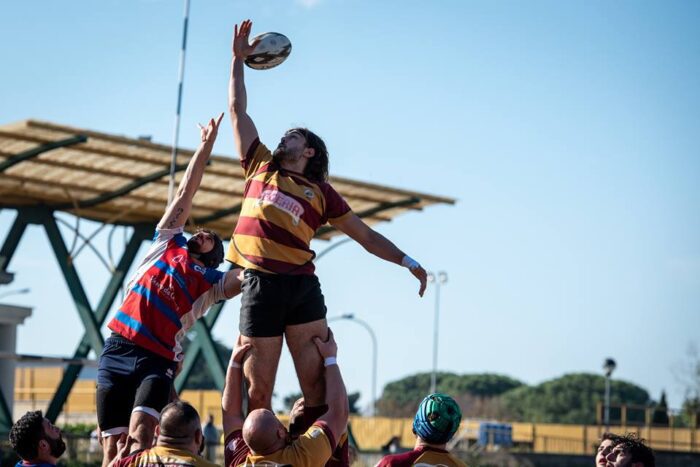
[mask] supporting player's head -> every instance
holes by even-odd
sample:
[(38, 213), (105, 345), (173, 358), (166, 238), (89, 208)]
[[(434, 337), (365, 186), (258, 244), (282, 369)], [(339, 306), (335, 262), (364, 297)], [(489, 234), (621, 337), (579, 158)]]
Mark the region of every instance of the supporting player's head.
[(595, 459), (595, 463), (596, 467), (599, 467), (607, 465), (607, 461), (606, 458), (610, 453), (615, 446), (622, 440), (622, 436), (607, 432), (605, 432), (601, 437), (599, 445), (597, 449)]
[(317, 135), (306, 128), (294, 128), (287, 131), (281, 140), (278, 146), (273, 153), (273, 159), (279, 163), (283, 161), (294, 162), (304, 159), (306, 162), (303, 173), (305, 177), (316, 182), (323, 182), (327, 180), (328, 176), (329, 158), (327, 149), (323, 140)]
[(436, 393), (430, 395), (423, 399), (414, 418), (413, 425), (413, 431), (420, 439), (429, 444), (442, 445), (447, 443), (453, 436), (459, 427), (462, 415), (460, 408), (456, 402), (450, 397), (444, 394)]
[(286, 428), (272, 412), (266, 409), (256, 409), (249, 414), (244, 423), (242, 431), (243, 439), (254, 455), (267, 455), (277, 451), (285, 446), (289, 440), (289, 435)]
[(635, 433), (630, 433), (621, 437), (619, 442), (611, 451), (606, 458), (608, 467), (655, 467), (655, 459), (653, 451), (649, 447), (645, 445), (643, 440)]
[(66, 446), (62, 438), (60, 429), (56, 427), (47, 419), (43, 415), (41, 411), (30, 411), (20, 418), (12, 427), (9, 436), (10, 443), (17, 454), (25, 461), (33, 463), (43, 463), (55, 464), (57, 459), (65, 452)]
[(200, 418), (198, 413), (194, 407), (188, 403), (183, 401), (175, 401), (165, 406), (162, 411), (159, 424), (156, 428), (157, 444), (163, 446), (172, 446), (187, 450), (195, 454), (200, 453), (203, 447), (203, 437)]
[(199, 228), (196, 232), (187, 242), (187, 246), (190, 256), (199, 261), (205, 266), (209, 268), (216, 268), (220, 265), (224, 258), (224, 249), (222, 240), (213, 230)]

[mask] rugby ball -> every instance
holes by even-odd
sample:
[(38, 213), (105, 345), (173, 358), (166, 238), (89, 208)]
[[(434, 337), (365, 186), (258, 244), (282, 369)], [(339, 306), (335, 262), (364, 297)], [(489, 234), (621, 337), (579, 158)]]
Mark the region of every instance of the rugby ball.
[(290, 40), (282, 34), (273, 32), (265, 32), (253, 38), (252, 43), (259, 41), (253, 51), (245, 60), (246, 65), (252, 69), (261, 70), (269, 69), (277, 66), (283, 62), (289, 56), (292, 46)]

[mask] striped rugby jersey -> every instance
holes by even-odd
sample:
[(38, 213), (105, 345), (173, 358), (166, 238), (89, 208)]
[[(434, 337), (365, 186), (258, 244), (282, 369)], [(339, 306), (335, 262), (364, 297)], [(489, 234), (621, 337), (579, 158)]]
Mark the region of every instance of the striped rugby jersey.
[(243, 200), (238, 222), (233, 233), (226, 257), (228, 261), (245, 268), (280, 274), (313, 274), (314, 268), (312, 261), (315, 255), (309, 247), (317, 229), (328, 222), (332, 223), (350, 214), (351, 209), (339, 193), (327, 182), (311, 182), (301, 174), (284, 169), (275, 162), (269, 149), (256, 138), (241, 162), (246, 179)]
[(226, 299), (224, 291), (224, 280), (225, 274), (215, 269), (200, 266), (190, 261), (182, 228), (176, 229), (157, 229), (151, 246), (136, 272), (127, 285), (125, 298), (113, 319), (109, 322), (108, 328), (139, 346), (170, 360), (179, 361), (183, 358), (181, 342), (186, 333), (213, 303)]
[(323, 421), (317, 421), (303, 434), (280, 450), (264, 455), (253, 455), (243, 439), (242, 431), (238, 430), (228, 435), (225, 441), (224, 462), (224, 467), (234, 467), (277, 466), (290, 465), (296, 467), (316, 467), (324, 466), (331, 456), (336, 444), (333, 434), (327, 424)]
[(390, 455), (384, 457), (377, 463), (375, 467), (410, 467), (414, 466), (419, 467), (467, 467), (467, 465), (457, 457), (445, 450), (422, 445), (411, 451), (398, 454)]
[(194, 454), (186, 450), (162, 446), (156, 446), (152, 448), (136, 451), (126, 457), (116, 460), (112, 467), (217, 467), (217, 464), (210, 462), (204, 458)]

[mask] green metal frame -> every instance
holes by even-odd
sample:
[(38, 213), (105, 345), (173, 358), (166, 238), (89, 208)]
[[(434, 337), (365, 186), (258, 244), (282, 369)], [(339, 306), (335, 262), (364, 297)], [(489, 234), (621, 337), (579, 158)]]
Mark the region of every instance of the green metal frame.
[[(86, 358), (92, 349), (97, 355), (101, 353), (104, 341), (100, 331), (143, 241), (151, 238), (154, 227), (146, 224), (133, 225), (134, 230), (97, 306), (94, 310), (90, 306), (77, 270), (70, 258), (69, 252), (58, 228), (52, 208), (26, 207), (18, 207), (16, 217), (0, 250), (0, 272), (7, 272), (7, 268), (29, 223), (43, 226), (65, 279), (80, 318), (86, 331), (74, 353), (74, 358)], [(218, 387), (223, 390), (225, 378), (225, 364), (218, 355), (211, 331), (225, 303), (221, 301), (213, 307), (203, 320), (199, 320), (195, 325), (196, 337), (189, 348), (196, 350), (187, 354), (184, 365), (187, 369), (185, 378), (179, 378), (178, 390), (182, 389), (200, 352), (204, 351), (204, 357)], [(53, 421), (57, 419), (83, 367), (81, 364), (69, 364), (46, 411), (46, 417)], [(12, 424), (12, 415), (9, 411), (4, 395), (0, 394), (0, 433), (9, 431)]]

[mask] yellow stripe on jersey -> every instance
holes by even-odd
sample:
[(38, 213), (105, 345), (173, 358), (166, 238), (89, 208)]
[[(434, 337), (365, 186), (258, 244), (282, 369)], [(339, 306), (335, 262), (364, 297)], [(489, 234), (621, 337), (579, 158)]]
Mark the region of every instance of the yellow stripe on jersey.
[(263, 216), (263, 206), (260, 205), (257, 199), (251, 198), (244, 198), (241, 208), (240, 217), (247, 217), (263, 219), (280, 227), (286, 230), (291, 234), (308, 244), (314, 236), (315, 231), (309, 227), (303, 219), (299, 218), (297, 224), (293, 216), (286, 212), (280, 209), (266, 209)]
[(309, 252), (295, 248), (287, 247), (269, 239), (246, 235), (237, 234), (235, 237), (235, 248), (239, 250), (243, 255), (258, 256), (261, 250), (265, 252), (265, 258), (276, 261), (280, 261), (296, 265), (301, 265), (312, 259), (313, 255)]

